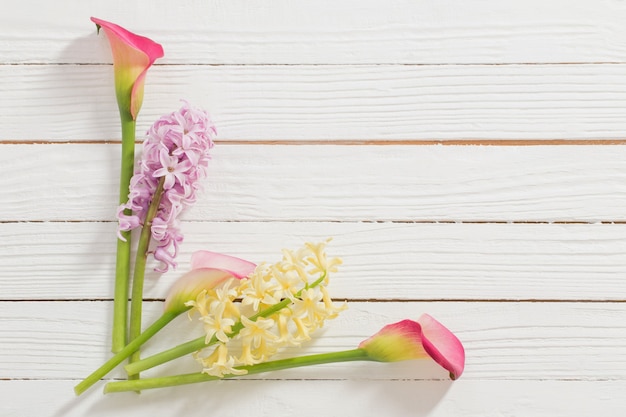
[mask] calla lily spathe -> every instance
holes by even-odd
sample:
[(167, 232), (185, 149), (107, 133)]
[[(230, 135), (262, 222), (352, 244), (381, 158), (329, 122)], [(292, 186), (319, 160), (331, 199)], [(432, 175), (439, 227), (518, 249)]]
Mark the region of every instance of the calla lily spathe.
[(203, 268), (210, 268), (219, 269), (228, 272), (238, 279), (244, 278), (251, 274), (257, 268), (255, 263), (232, 256), (209, 251), (201, 250), (193, 253), (191, 259), (191, 266), (192, 270)]
[(144, 86), (146, 73), (152, 64), (159, 58), (165, 56), (161, 45), (145, 37), (137, 35), (113, 23), (93, 17), (91, 19), (98, 27), (103, 29), (110, 43), (113, 58), (116, 94), (119, 108), (121, 113), (128, 112), (132, 120), (136, 120), (143, 101)]
[(465, 352), (462, 344), (452, 332), (428, 314), (423, 314), (417, 321), (405, 320), (385, 326), (378, 332), (360, 344), (359, 348), (367, 352), (368, 357), (373, 360), (383, 362), (391, 362), (414, 359), (431, 358), (450, 373), (450, 378), (454, 380), (459, 378), (463, 372), (465, 361)]
[(183, 312), (190, 308), (185, 304), (191, 300), (195, 300), (198, 295), (205, 290), (214, 288), (231, 278), (242, 279), (254, 272), (256, 264), (236, 257), (209, 251), (197, 251), (192, 255), (191, 262), (192, 270), (187, 273), (177, 280), (170, 289), (165, 301), (164, 308), (165, 312)]

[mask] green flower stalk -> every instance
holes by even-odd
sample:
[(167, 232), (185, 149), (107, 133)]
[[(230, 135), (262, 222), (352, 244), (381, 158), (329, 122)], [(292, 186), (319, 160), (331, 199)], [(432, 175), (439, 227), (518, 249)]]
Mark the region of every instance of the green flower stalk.
[(192, 270), (178, 279), (170, 289), (164, 304), (164, 311), (162, 316), (106, 362), (78, 384), (74, 388), (76, 394), (80, 395), (105, 376), (119, 364), (135, 352), (163, 328), (174, 319), (191, 308), (184, 303), (188, 300), (197, 297), (199, 293), (209, 290), (232, 279), (240, 279), (249, 274), (254, 270), (255, 265), (247, 261), (237, 258), (210, 252), (203, 252), (200, 260), (192, 263)]
[(226, 379), (237, 377), (243, 375), (250, 375), (293, 368), (338, 362), (372, 360), (367, 357), (366, 352), (360, 349), (337, 352), (304, 356), (286, 359), (263, 362), (258, 364), (247, 366), (243, 366), (235, 368), (235, 373), (222, 375), (222, 377), (211, 375), (204, 373), (193, 373), (136, 380), (110, 382), (105, 385), (104, 393), (111, 393), (170, 387), (182, 385)]
[(221, 376), (212, 375), (202, 372), (130, 381), (108, 382), (103, 392), (110, 393), (170, 387), (235, 377), (243, 374), (248, 375), (314, 365), (354, 361), (392, 362), (416, 359), (431, 358), (445, 369), (453, 381), (459, 378), (464, 370), (465, 358), (464, 348), (456, 336), (449, 330), (429, 315), (424, 314), (417, 321), (405, 320), (386, 326), (377, 333), (364, 341), (355, 349), (264, 362), (235, 368), (235, 372)]
[[(147, 38), (134, 34), (115, 24), (94, 17), (90, 19), (97, 25), (98, 29), (102, 28), (107, 36), (112, 50), (115, 81), (115, 89), (120, 115), (122, 135), (122, 147), (119, 198), (119, 204), (125, 203), (128, 194), (130, 181), (134, 170), (134, 154), (136, 130), (136, 119), (142, 104), (145, 78), (147, 71), (157, 58), (164, 56), (162, 46)], [(117, 243), (116, 272), (114, 299), (114, 310), (112, 340), (112, 352), (118, 352), (126, 345), (127, 335), (127, 320), (131, 245), (129, 232), (124, 232)]]

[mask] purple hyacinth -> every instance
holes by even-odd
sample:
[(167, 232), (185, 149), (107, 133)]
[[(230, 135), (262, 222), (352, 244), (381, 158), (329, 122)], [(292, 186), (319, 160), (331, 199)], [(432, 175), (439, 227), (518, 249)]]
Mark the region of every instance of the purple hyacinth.
[[(148, 131), (143, 146), (143, 156), (130, 183), (129, 201), (118, 208), (119, 231), (128, 231), (142, 226), (150, 204), (160, 181), (163, 177), (163, 193), (158, 210), (151, 227), (151, 236), (157, 245), (152, 255), (163, 264), (157, 271), (165, 272), (171, 267), (176, 267), (174, 260), (183, 237), (180, 231), (179, 214), (196, 200), (196, 193), (200, 187), (199, 181), (206, 176), (206, 171), (210, 157), (209, 152), (214, 144), (212, 139), (217, 132), (207, 112), (190, 106), (185, 101), (180, 110), (164, 116), (157, 120)], [(133, 210), (131, 215), (124, 214), (125, 209)]]

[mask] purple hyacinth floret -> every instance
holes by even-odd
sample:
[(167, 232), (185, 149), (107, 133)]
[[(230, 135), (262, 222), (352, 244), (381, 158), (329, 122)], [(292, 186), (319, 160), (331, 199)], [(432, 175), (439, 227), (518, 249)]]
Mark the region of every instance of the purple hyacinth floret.
[[(157, 244), (153, 254), (156, 260), (160, 261), (162, 265), (155, 270), (165, 272), (171, 267), (176, 267), (175, 258), (183, 238), (178, 217), (184, 208), (196, 202), (196, 193), (200, 187), (199, 181), (206, 176), (210, 149), (214, 146), (213, 139), (217, 131), (207, 112), (190, 106), (185, 102), (181, 109), (157, 120), (148, 131), (143, 146), (142, 158), (130, 183), (128, 202), (118, 208), (119, 231), (128, 231), (142, 226), (160, 179), (164, 177), (164, 191), (157, 214), (153, 220), (151, 231), (152, 240)], [(132, 210), (132, 215), (123, 214), (125, 209)]]

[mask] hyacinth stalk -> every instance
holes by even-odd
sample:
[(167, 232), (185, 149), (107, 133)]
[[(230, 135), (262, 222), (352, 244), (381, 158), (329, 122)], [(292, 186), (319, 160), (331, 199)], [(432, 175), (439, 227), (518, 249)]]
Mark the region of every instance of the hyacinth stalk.
[(276, 360), (237, 368), (235, 373), (227, 374), (220, 377), (203, 373), (194, 373), (129, 381), (110, 382), (105, 386), (104, 393), (110, 393), (169, 387), (236, 377), (242, 374), (248, 375), (314, 365), (354, 361), (392, 362), (407, 360), (431, 358), (446, 370), (452, 380), (458, 379), (464, 370), (465, 358), (464, 348), (456, 336), (449, 330), (429, 315), (424, 314), (416, 321), (406, 320), (386, 326), (377, 333), (364, 341), (355, 349)]
[[(327, 259), (324, 250), (326, 242), (316, 244), (308, 243), (297, 251), (283, 250), (283, 259), (274, 265), (260, 264), (251, 276), (232, 287), (210, 293), (200, 293), (198, 297), (186, 304), (194, 307), (190, 314), (199, 313), (207, 333), (203, 336), (154, 355), (126, 365), (125, 369), (130, 376), (174, 359), (196, 352), (196, 357), (204, 365), (204, 372), (218, 377), (232, 372), (239, 373), (248, 366), (265, 361), (284, 346), (297, 346), (310, 338), (309, 334), (322, 326), (325, 320), (334, 318), (346, 306), (334, 307), (326, 289), (330, 273), (335, 272), (342, 261), (338, 258)], [(242, 351), (239, 357), (229, 354), (229, 345), (235, 345), (235, 351)], [(202, 351), (208, 348), (214, 348), (208, 356), (202, 356)], [(240, 365), (244, 368), (235, 368)]]
[[(134, 153), (136, 133), (136, 119), (142, 104), (146, 73), (155, 60), (163, 56), (162, 46), (149, 39), (130, 32), (116, 24), (92, 17), (91, 19), (97, 26), (98, 30), (103, 29), (109, 41), (112, 50), (116, 97), (120, 116), (122, 135), (121, 167), (120, 174), (119, 201), (122, 205), (126, 200), (130, 182), (134, 169)], [(123, 239), (119, 239), (117, 243), (116, 272), (114, 299), (114, 309), (112, 339), (112, 352), (118, 352), (126, 345), (127, 331), (127, 309), (129, 286), (131, 245), (129, 232), (122, 232)]]
[(237, 258), (214, 253), (205, 253), (201, 262), (192, 263), (192, 270), (178, 279), (169, 291), (164, 306), (164, 312), (157, 320), (106, 362), (78, 384), (74, 388), (76, 394), (80, 395), (135, 352), (170, 322), (183, 313), (189, 310), (192, 306), (186, 306), (185, 302), (198, 296), (201, 292), (215, 287), (233, 278), (240, 279), (252, 273), (255, 267), (253, 263)]
[[(144, 279), (148, 255), (152, 253), (160, 265), (156, 270), (161, 273), (176, 265), (175, 260), (182, 238), (178, 217), (184, 209), (195, 202), (200, 180), (204, 178), (210, 157), (209, 151), (213, 146), (212, 138), (215, 133), (215, 128), (206, 112), (191, 107), (185, 102), (180, 110), (164, 116), (155, 122), (148, 131), (144, 144), (142, 159), (135, 174), (131, 179), (128, 200), (118, 208), (120, 240), (125, 237), (120, 234), (136, 228), (141, 228), (133, 277), (129, 331), (129, 341), (134, 340), (141, 332), (141, 323)], [(151, 241), (157, 243), (154, 251), (150, 252)], [(138, 351), (131, 356), (131, 361), (138, 359)]]
[[(159, 207), (163, 193), (163, 188), (165, 177), (161, 177), (159, 181), (148, 210), (146, 216), (141, 232), (137, 248), (137, 252), (133, 276), (133, 280), (130, 310), (129, 339), (132, 343), (141, 333), (141, 324), (143, 295), (144, 279), (151, 235), (151, 228)], [(139, 359), (140, 352), (137, 348), (130, 358), (131, 362)]]

